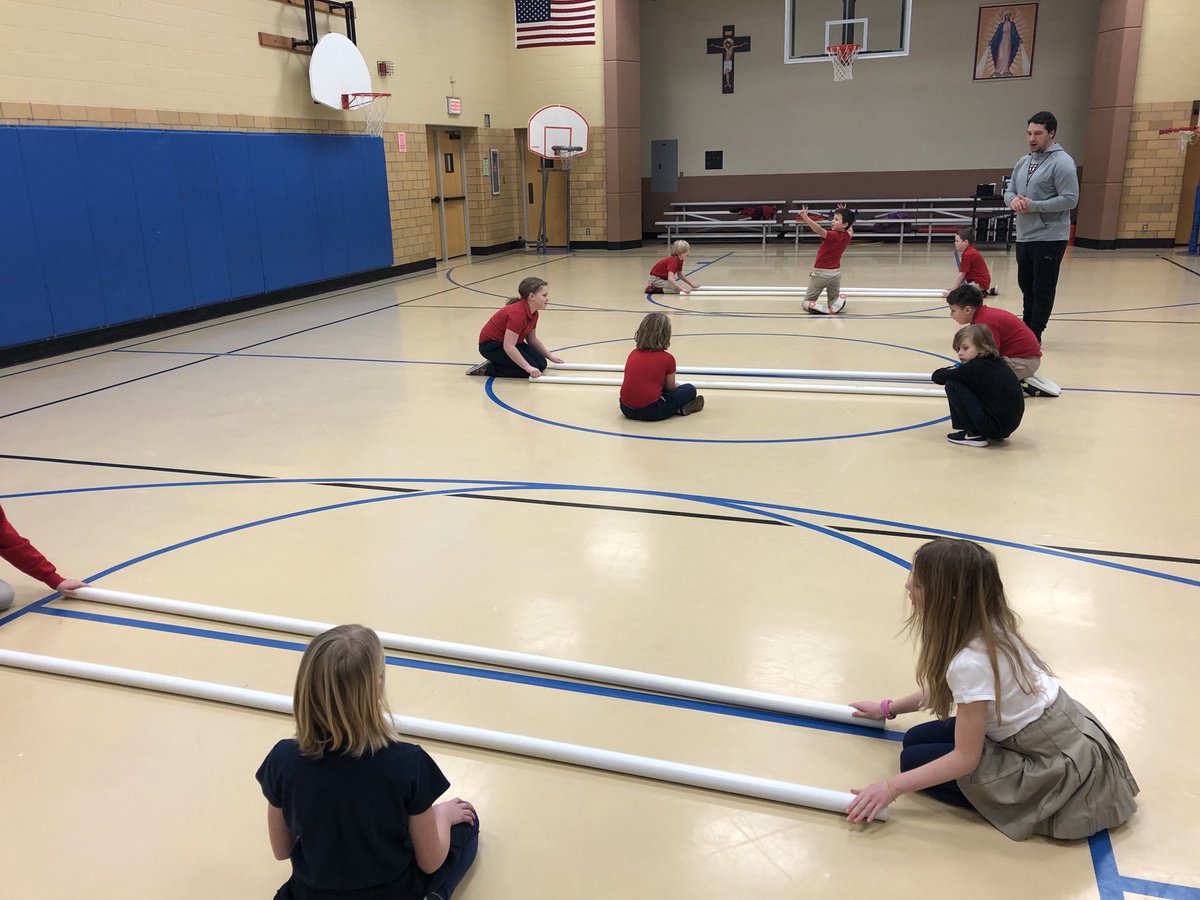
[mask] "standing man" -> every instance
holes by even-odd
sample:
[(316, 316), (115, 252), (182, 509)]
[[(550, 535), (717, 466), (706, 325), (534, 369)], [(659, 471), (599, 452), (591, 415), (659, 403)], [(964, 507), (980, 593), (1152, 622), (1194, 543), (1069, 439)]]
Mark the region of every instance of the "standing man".
[(1069, 239), (1071, 210), (1078, 205), (1079, 187), (1075, 162), (1055, 140), (1058, 120), (1051, 112), (1041, 111), (1032, 116), (1027, 122), (1027, 135), (1030, 152), (1017, 162), (1004, 195), (1007, 205), (1015, 212), (1016, 252), (1019, 285), (1023, 294), (1023, 320), (1040, 342), (1053, 308), (1060, 265)]

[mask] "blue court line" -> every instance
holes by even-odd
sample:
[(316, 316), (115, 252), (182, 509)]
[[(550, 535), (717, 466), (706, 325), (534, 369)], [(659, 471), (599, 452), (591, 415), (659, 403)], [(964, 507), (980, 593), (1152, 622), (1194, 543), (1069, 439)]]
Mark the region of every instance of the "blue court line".
[[(884, 730), (731, 705), (651, 693), (594, 683), (572, 681), (551, 677), (389, 655), (385, 657), (391, 666), (535, 687), (754, 720), (897, 742), (903, 741), (903, 732)], [(214, 640), (300, 652), (306, 649), (307, 641), (280, 640), (220, 630), (164, 623), (134, 618), (94, 613), (71, 609), (43, 607), (36, 610), (37, 614)]]
[(732, 445), (800, 443), (881, 436), (922, 428), (950, 420), (948, 415), (911, 425), (882, 430), (835, 435), (784, 438), (737, 439), (697, 438), (679, 437), (657, 434), (609, 431), (564, 423), (537, 416), (507, 404), (496, 395), (494, 389), (495, 377), (489, 377), (485, 385), (485, 392), (494, 403), (507, 411), (539, 423), (590, 434), (612, 437), (673, 443), (718, 444)]
[(1105, 830), (1088, 839), (1089, 848), (1101, 900), (1124, 900), (1126, 892), (1169, 900), (1200, 900), (1200, 888), (1121, 875), (1118, 870), (1109, 833)]
[(733, 255), (735, 251), (730, 251), (720, 256), (713, 260), (703, 261), (697, 263), (692, 270), (690, 274), (694, 274), (702, 269), (721, 261)]

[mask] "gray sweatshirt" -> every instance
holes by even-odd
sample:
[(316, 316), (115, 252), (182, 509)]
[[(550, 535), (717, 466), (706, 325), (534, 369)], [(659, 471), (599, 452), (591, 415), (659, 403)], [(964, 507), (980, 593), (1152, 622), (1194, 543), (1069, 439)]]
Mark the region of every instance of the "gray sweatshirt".
[(1079, 187), (1075, 162), (1059, 143), (1054, 143), (1047, 151), (1030, 153), (1019, 159), (1013, 170), (1010, 183), (1004, 194), (1006, 205), (1010, 205), (1017, 195), (1027, 196), (1032, 202), (1030, 212), (1015, 214), (1016, 234), (1018, 242), (1041, 241), (1065, 241), (1069, 239), (1070, 211), (1078, 205)]

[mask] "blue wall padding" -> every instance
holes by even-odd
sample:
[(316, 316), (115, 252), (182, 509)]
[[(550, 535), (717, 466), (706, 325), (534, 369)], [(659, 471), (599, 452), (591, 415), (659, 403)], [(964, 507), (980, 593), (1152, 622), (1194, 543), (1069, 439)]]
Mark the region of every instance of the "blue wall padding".
[(39, 266), (30, 263), (39, 259), (32, 210), (25, 181), (17, 132), (12, 128), (0, 130), (0, 345), (30, 342), (54, 331), (54, 322), (44, 281)]
[(383, 141), (360, 135), (274, 134), (0, 126), (0, 348), (391, 266), (392, 248)]

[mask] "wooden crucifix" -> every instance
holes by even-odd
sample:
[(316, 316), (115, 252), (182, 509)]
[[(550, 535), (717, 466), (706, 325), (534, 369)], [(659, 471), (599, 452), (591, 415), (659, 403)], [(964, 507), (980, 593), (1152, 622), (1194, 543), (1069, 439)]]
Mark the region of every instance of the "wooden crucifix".
[(713, 54), (717, 53), (722, 54), (722, 93), (730, 94), (734, 92), (734, 58), (736, 52), (749, 52), (751, 48), (751, 38), (747, 36), (739, 37), (735, 35), (735, 25), (725, 25), (721, 37), (707, 40), (707, 54)]

